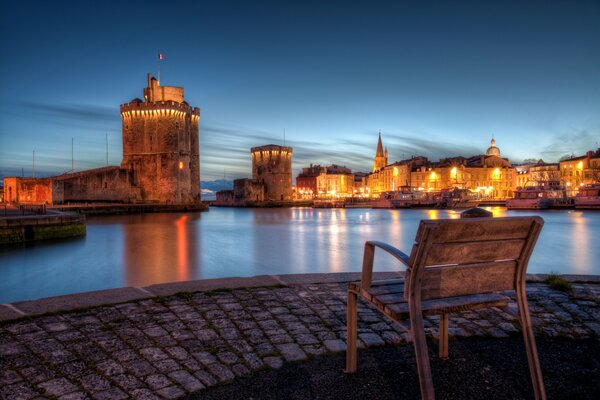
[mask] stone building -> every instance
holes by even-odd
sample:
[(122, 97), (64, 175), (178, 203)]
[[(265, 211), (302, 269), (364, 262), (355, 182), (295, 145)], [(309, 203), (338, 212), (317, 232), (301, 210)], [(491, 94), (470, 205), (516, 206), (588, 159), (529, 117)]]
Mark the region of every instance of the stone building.
[[(500, 150), (492, 137), (490, 145), (485, 154), (471, 157), (456, 157), (443, 159), (438, 162), (431, 162), (421, 155), (380, 167), (363, 179), (364, 192), (373, 197), (378, 197), (380, 193), (399, 190), (403, 187), (411, 187), (415, 190), (432, 191), (438, 191), (455, 188), (468, 189), (479, 193), (481, 197), (505, 198), (512, 197), (517, 182), (516, 171), (507, 159), (502, 158)], [(383, 152), (379, 137), (374, 165), (379, 166), (383, 160), (387, 161), (387, 152)]]
[(302, 170), (296, 178), (296, 193), (299, 198), (310, 199), (317, 195), (318, 191), (317, 186), (317, 178), (321, 173), (322, 167), (319, 165), (312, 165), (312, 164), (308, 167), (302, 168)]
[(500, 149), (496, 146), (496, 142), (492, 138), (491, 145), (487, 150), (485, 155), (479, 155), (467, 158), (463, 157), (456, 157), (443, 159), (438, 162), (431, 162), (416, 168), (411, 173), (410, 185), (418, 190), (433, 191), (455, 188), (468, 189), (477, 193), (481, 197), (488, 197), (498, 199), (511, 198), (516, 188), (517, 172), (507, 159), (501, 157)]
[(322, 168), (321, 172), (317, 178), (317, 189), (318, 197), (325, 197), (329, 198), (338, 197), (349, 197), (353, 196), (354, 190), (354, 175), (350, 168), (333, 164), (330, 166)]
[(252, 179), (234, 179), (234, 190), (217, 191), (215, 206), (237, 206), (241, 207), (259, 205), (266, 203), (271, 203), (293, 201), (292, 176), (292, 157), (293, 149), (289, 147), (271, 144), (263, 146), (251, 148), (252, 166)]
[(288, 201), (292, 200), (292, 148), (270, 144), (263, 146), (251, 148), (252, 166), (252, 179), (264, 186), (264, 201)]
[(157, 81), (148, 73), (148, 86), (143, 90), (144, 100), (136, 99), (120, 107), (122, 121), (123, 155), (121, 166), (111, 166), (45, 178), (5, 177), (6, 202), (60, 204), (81, 202), (158, 203), (193, 205), (200, 205), (199, 138), (198, 124), (200, 109), (191, 107), (184, 99), (184, 89), (180, 87), (160, 86)]
[(600, 148), (595, 151), (588, 151), (585, 155), (566, 159), (559, 162), (560, 174), (560, 183), (566, 187), (571, 191), (575, 191), (581, 186), (586, 184), (599, 183), (600, 181)]

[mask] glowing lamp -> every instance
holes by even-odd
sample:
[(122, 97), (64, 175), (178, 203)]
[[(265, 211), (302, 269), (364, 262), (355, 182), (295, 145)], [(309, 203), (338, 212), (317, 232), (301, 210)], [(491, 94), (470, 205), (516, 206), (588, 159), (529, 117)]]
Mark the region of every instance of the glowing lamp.
[(183, 161), (179, 161), (179, 168), (181, 171), (184, 167), (184, 165)]

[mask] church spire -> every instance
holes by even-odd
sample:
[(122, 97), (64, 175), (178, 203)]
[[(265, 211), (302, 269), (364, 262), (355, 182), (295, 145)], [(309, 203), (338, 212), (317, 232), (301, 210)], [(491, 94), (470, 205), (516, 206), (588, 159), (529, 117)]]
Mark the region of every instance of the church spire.
[(381, 131), (379, 131), (378, 144), (377, 143), (376, 157), (382, 157), (384, 156), (382, 143), (381, 136)]
[(388, 157), (387, 148), (384, 151), (381, 138), (381, 131), (379, 131), (379, 133), (376, 153), (373, 168), (373, 172), (377, 171), (386, 166)]

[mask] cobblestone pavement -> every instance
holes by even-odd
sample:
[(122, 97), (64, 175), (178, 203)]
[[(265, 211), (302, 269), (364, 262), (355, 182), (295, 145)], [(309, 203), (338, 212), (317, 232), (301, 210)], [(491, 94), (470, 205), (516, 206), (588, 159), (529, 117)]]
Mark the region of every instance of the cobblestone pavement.
[[(174, 399), (264, 368), (277, 368), (287, 361), (298, 361), (329, 352), (339, 352), (345, 350), (345, 284), (309, 284), (287, 287), (267, 287), (175, 295), (47, 316), (33, 317), (0, 324), (0, 398), (9, 400), (53, 398), (65, 399)], [(559, 336), (581, 339), (600, 337), (600, 284), (573, 284), (574, 291), (569, 295), (550, 289), (546, 284), (528, 284), (528, 294), (536, 335), (551, 337)], [(451, 315), (449, 331), (452, 337), (482, 336), (503, 337), (519, 332), (515, 304), (511, 303), (507, 308)], [(403, 343), (408, 338), (400, 329), (364, 304), (360, 304), (359, 343), (361, 347)], [(434, 316), (426, 321), (427, 332), (435, 338), (438, 333)]]

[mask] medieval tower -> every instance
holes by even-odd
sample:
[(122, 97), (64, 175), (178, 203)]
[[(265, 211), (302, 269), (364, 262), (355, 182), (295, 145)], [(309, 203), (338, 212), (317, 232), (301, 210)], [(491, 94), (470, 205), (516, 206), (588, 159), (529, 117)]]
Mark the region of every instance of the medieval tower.
[(378, 142), (376, 152), (375, 158), (373, 166), (373, 172), (375, 172), (383, 168), (387, 165), (388, 165), (388, 152), (386, 147), (385, 152), (383, 149), (381, 137), (381, 132), (379, 132)]
[(292, 148), (270, 144), (263, 146), (251, 148), (252, 164), (252, 179), (260, 183), (264, 186), (265, 200), (270, 201), (287, 201), (292, 200)]
[(157, 80), (148, 73), (148, 86), (143, 90), (144, 100), (137, 98), (126, 104), (121, 105), (120, 110), (122, 119), (123, 157), (121, 168), (128, 170), (133, 178), (132, 187), (132, 197), (147, 201), (155, 201), (163, 203), (194, 204), (200, 202), (199, 141), (199, 123), (200, 109), (191, 107), (184, 99), (184, 89), (180, 87), (160, 86)]

